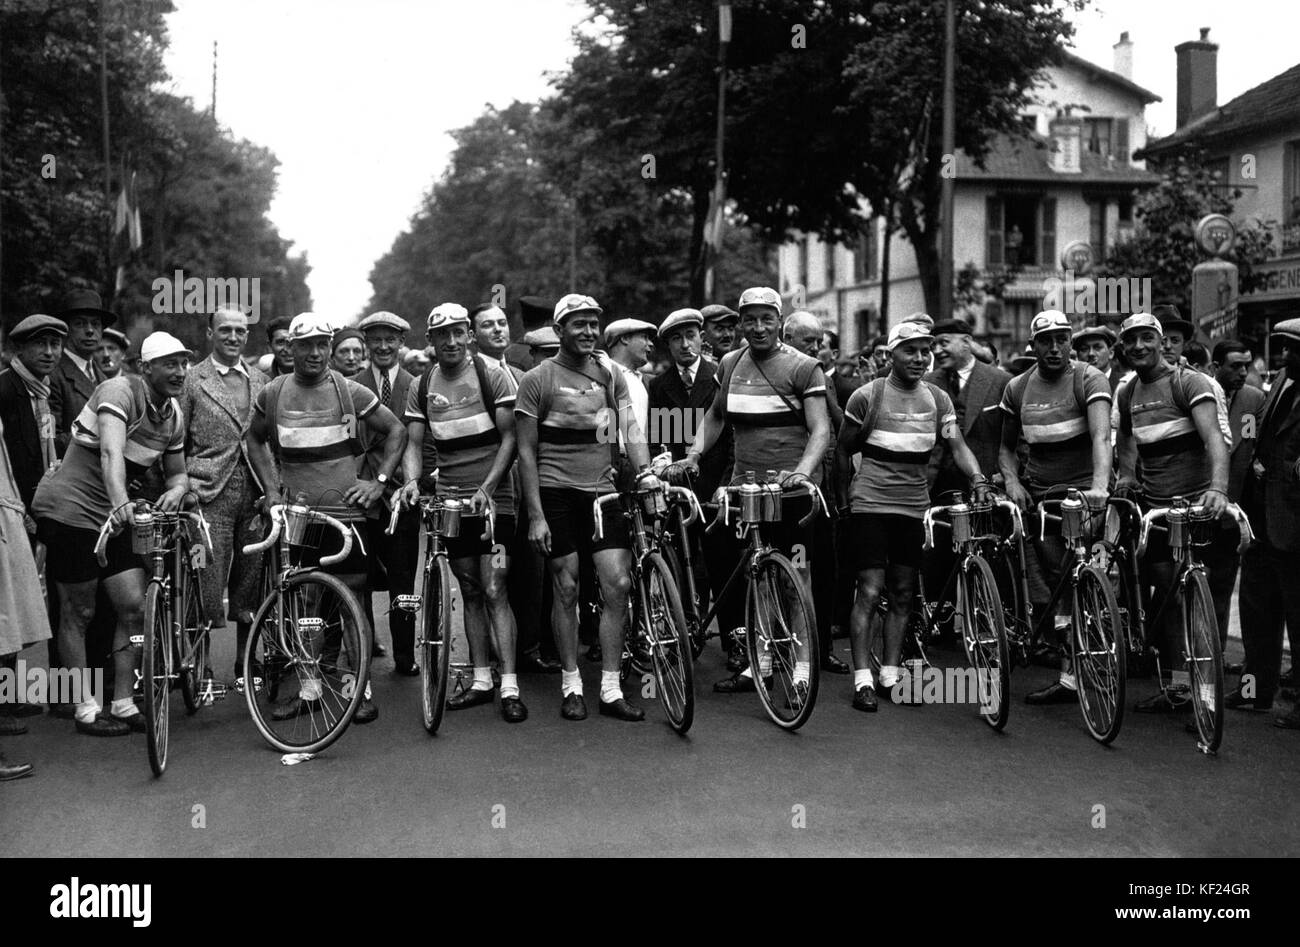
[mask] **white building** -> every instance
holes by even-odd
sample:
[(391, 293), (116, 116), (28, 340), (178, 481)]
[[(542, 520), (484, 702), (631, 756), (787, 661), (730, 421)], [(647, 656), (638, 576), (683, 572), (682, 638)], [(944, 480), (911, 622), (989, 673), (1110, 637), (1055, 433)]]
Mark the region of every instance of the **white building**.
[[(1159, 178), (1130, 156), (1146, 145), (1145, 107), (1160, 98), (1131, 81), (1132, 45), (1126, 32), (1115, 45), (1115, 69), (1104, 69), (1067, 52), (1064, 64), (1049, 69), (1024, 113), (1025, 133), (1021, 136), (999, 136), (981, 168), (959, 151), (954, 202), (954, 261), (957, 272), (972, 263), (983, 275), (1003, 271), (1013, 262), (1018, 265), (1014, 282), (1008, 285), (1002, 301), (990, 300), (974, 317), (977, 332), (997, 341), (1001, 350), (1024, 343), (1030, 318), (1043, 307), (1046, 281), (1063, 277), (1059, 261), (1062, 249), (1077, 240), (1091, 244), (1095, 260), (1132, 227), (1133, 191), (1153, 185)], [(783, 245), (777, 253), (781, 292), (793, 297), (802, 286), (806, 305), (841, 335), (841, 348), (855, 348), (888, 329), (881, 324), (883, 219), (876, 216), (856, 247), (829, 245), (810, 235)], [(900, 231), (891, 240), (888, 282), (888, 321), (892, 324), (926, 307), (912, 246)]]

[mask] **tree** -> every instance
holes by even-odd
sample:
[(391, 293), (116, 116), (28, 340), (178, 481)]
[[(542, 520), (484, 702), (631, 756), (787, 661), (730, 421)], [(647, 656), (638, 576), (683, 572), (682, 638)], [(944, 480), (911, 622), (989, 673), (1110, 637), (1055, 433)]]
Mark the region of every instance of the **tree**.
[[(1195, 224), (1207, 214), (1216, 213), (1232, 216), (1233, 202), (1243, 194), (1240, 189), (1223, 186), (1219, 173), (1207, 168), (1203, 153), (1186, 149), (1169, 157), (1158, 185), (1138, 195), (1134, 207), (1136, 226), (1131, 238), (1114, 244), (1105, 261), (1106, 274), (1151, 278), (1153, 299), (1189, 307), (1193, 267), (1205, 258), (1194, 242)], [(1251, 268), (1272, 256), (1272, 221), (1253, 221), (1239, 230), (1233, 251), (1226, 258), (1239, 267), (1239, 292), (1250, 292), (1264, 279)]]

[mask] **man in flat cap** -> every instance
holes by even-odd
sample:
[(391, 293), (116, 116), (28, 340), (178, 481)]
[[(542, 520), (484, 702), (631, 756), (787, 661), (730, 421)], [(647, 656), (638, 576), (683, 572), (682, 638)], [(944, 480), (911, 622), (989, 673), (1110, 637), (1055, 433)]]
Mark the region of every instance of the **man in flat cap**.
[(1099, 324), (1085, 327), (1072, 335), (1072, 342), (1078, 359), (1098, 369), (1105, 376), (1113, 394), (1117, 388), (1124, 372), (1114, 358), (1114, 350), (1117, 339), (1116, 333), (1108, 326)]
[(701, 309), (703, 342), (703, 352), (711, 357), (714, 361), (718, 361), (734, 347), (736, 340), (736, 330), (740, 315), (728, 306), (721, 304), (712, 304)]
[[(386, 486), (384, 499), (366, 511), (367, 546), (377, 554), (371, 556), (370, 592), (388, 590), (390, 604), (399, 596), (412, 593), (417, 565), (419, 526), (419, 511), (413, 508), (402, 511), (393, 536), (385, 536), (393, 493), (402, 486), (403, 476), (400, 465)], [(388, 408), (400, 419), (404, 414), (408, 394), (416, 379), (399, 364), (399, 355), (411, 326), (406, 320), (391, 312), (379, 310), (358, 322), (369, 357), (369, 368), (360, 372), (354, 380), (377, 394), (381, 404)], [(414, 648), (414, 614), (401, 609), (390, 608), (389, 619), (395, 673), (406, 676), (418, 676)], [(360, 429), (366, 452), (360, 459), (359, 479), (374, 480), (378, 477), (384, 454), (384, 436), (363, 423)], [(375, 629), (370, 593), (364, 598), (367, 617)], [(375, 654), (382, 657), (384, 650), (376, 639)]]
[[(1229, 708), (1261, 711), (1271, 709), (1280, 676), (1283, 627), (1300, 628), (1300, 415), (1300, 317), (1277, 322), (1272, 331), (1273, 342), (1282, 352), (1283, 368), (1275, 380), (1263, 409), (1263, 418), (1255, 444), (1252, 476), (1247, 479), (1245, 506), (1256, 535), (1256, 541), (1244, 554), (1241, 565), (1240, 616), (1246, 659), (1241, 686), (1224, 700)], [(1294, 708), (1286, 715), (1276, 719), (1277, 726), (1300, 730), (1300, 709)]]
[(611, 361), (623, 374), (627, 384), (637, 425), (643, 435), (648, 434), (648, 392), (638, 372), (648, 361), (656, 328), (653, 324), (642, 320), (626, 318), (611, 322), (606, 328), (604, 334), (604, 348)]
[(125, 334), (113, 328), (105, 328), (98, 348), (95, 355), (95, 360), (106, 378), (116, 377), (125, 370), (125, 358), (129, 348), (129, 339)]
[(50, 406), (50, 376), (60, 362), (67, 328), (63, 322), (49, 315), (37, 314), (25, 318), (8, 335), (16, 350), (16, 356), (0, 375), (0, 418), (20, 498), (29, 512), (36, 487), (46, 472), (57, 465), (56, 421)]
[[(213, 557), (200, 574), (205, 605), (214, 631), (234, 620), (237, 629), (234, 674), (237, 683), (241, 676), (243, 655), (259, 593), (260, 557), (245, 557), (239, 552), (243, 546), (261, 540), (260, 520), (254, 504), (264, 491), (252, 472), (244, 441), (252, 420), (255, 400), (269, 379), (259, 369), (246, 367), (242, 358), (249, 334), (247, 314), (236, 308), (224, 308), (209, 315), (206, 336), (212, 351), (187, 373), (179, 403), (186, 422), (185, 461), (191, 485), (210, 528)], [(202, 669), (204, 679), (211, 678), (211, 669)]]

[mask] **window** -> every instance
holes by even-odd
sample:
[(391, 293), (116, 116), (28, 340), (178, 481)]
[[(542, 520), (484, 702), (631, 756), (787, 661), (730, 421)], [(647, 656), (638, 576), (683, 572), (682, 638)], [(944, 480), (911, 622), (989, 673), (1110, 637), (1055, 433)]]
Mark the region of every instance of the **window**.
[(986, 266), (1001, 266), (1016, 267), (1040, 265), (1055, 266), (1056, 246), (1056, 199), (1036, 194), (1009, 194), (986, 198)]
[(1084, 144), (1086, 151), (1104, 157), (1112, 156), (1112, 132), (1113, 120), (1109, 118), (1085, 118), (1083, 132)]
[(878, 279), (878, 247), (876, 222), (873, 218), (859, 235), (853, 254), (853, 283), (861, 283)]
[(1100, 262), (1105, 259), (1106, 241), (1106, 202), (1101, 200), (1088, 201), (1089, 213), (1089, 240), (1091, 245), (1094, 261)]
[(1282, 230), (1281, 251), (1282, 255), (1293, 255), (1300, 252), (1300, 140), (1287, 142), (1284, 149), (1283, 195), (1284, 203), (1280, 217), (1283, 222)]

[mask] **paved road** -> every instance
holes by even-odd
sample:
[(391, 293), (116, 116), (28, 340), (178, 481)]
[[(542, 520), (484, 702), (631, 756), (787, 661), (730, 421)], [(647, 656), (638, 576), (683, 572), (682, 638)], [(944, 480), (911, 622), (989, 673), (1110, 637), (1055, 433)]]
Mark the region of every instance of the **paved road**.
[[(510, 727), (488, 706), (448, 715), (438, 738), (427, 737), (419, 722), (418, 679), (393, 678), (389, 658), (377, 662), (378, 722), (353, 729), (321, 758), (289, 768), (257, 737), (238, 694), (190, 719), (176, 696), (171, 765), (162, 780), (151, 777), (141, 736), (101, 741), (76, 735), (70, 722), (38, 717), (27, 736), (3, 739), (6, 753), (36, 763), (36, 777), (0, 786), (0, 852), (17, 855), (163, 855), (168, 856), (606, 854), (1070, 855), (1300, 855), (1300, 814), (1294, 790), (1300, 775), (1300, 734), (1277, 730), (1270, 715), (1231, 714), (1219, 757), (1200, 756), (1179, 721), (1129, 714), (1117, 745), (1103, 749), (1086, 736), (1076, 706), (1032, 710), (1016, 702), (1006, 734), (994, 734), (966, 706), (884, 707), (874, 716), (852, 711), (848, 677), (826, 677), (816, 712), (803, 732), (785, 735), (767, 721), (754, 695), (719, 697), (707, 685), (725, 673), (712, 645), (698, 663), (696, 724), (686, 739), (674, 735), (651, 700), (646, 723), (626, 724), (594, 715), (599, 670), (583, 662), (593, 716), (580, 724), (560, 719), (558, 677), (523, 676), (523, 695), (533, 714), (525, 724)], [(1051, 672), (1033, 667), (1013, 675), (1014, 699), (1051, 679)], [(219, 669), (231, 667), (231, 641), (218, 645)], [(960, 661), (954, 652), (937, 652), (939, 664)], [(1150, 682), (1137, 683), (1137, 697), (1151, 692)]]

